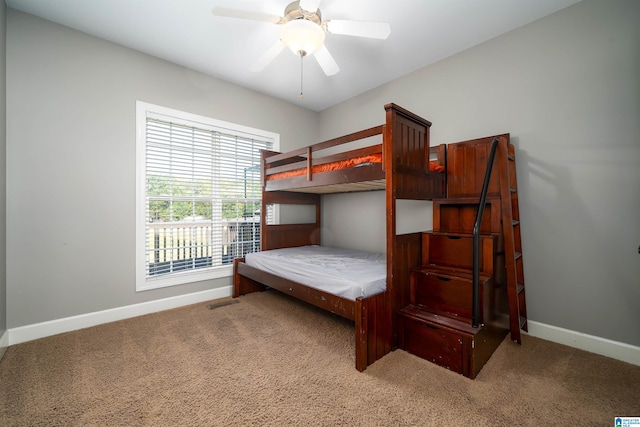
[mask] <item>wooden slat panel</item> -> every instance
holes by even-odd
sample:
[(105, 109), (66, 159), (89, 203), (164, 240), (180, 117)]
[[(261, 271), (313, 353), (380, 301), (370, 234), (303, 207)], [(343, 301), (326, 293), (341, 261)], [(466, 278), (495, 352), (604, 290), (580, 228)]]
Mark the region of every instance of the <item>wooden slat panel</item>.
[(320, 245), (320, 228), (318, 224), (279, 224), (277, 225), (266, 225), (261, 230), (261, 250), (267, 250), (291, 247), (295, 247), (309, 245)]
[[(490, 142), (497, 136), (493, 136), (472, 140), (464, 141), (448, 145), (447, 162), (447, 175), (448, 195), (450, 198), (461, 197), (479, 197), (482, 187), (488, 159), (490, 147)], [(495, 161), (490, 182), (488, 196), (500, 196), (498, 163), (499, 162)]]
[(391, 326), (387, 291), (367, 298), (358, 298), (356, 301), (356, 368), (361, 371), (391, 351)]
[(290, 192), (268, 192), (263, 194), (263, 202), (267, 204), (282, 204), (305, 205), (317, 205), (321, 202), (319, 196), (313, 194), (309, 194)]
[[(422, 233), (410, 233), (396, 236), (392, 264), (393, 288), (393, 309), (397, 310), (409, 304), (410, 301), (409, 276), (411, 268), (418, 266), (422, 263), (421, 247), (422, 239)], [(389, 284), (387, 288), (389, 291)]]
[(397, 116), (392, 120), (391, 147), (392, 158), (391, 167), (394, 172), (394, 180), (392, 187), (397, 199), (428, 200), (445, 196), (446, 186), (445, 187), (446, 177), (444, 173), (431, 172), (429, 166), (429, 158), (431, 153), (437, 154), (439, 163), (446, 166), (446, 156), (443, 148), (436, 150), (431, 150), (429, 146), (429, 122), (418, 121), (402, 116)]

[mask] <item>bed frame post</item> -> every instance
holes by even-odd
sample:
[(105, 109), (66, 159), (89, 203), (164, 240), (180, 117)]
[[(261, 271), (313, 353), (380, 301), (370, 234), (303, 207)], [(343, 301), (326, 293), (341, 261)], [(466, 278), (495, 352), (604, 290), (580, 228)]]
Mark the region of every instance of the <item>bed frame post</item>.
[(356, 369), (361, 372), (365, 370), (368, 365), (367, 344), (368, 320), (367, 322), (368, 309), (361, 298), (356, 299), (355, 312), (355, 361)]
[(392, 333), (390, 339), (392, 349), (397, 348), (397, 339), (395, 313), (406, 305), (409, 269), (419, 263), (420, 257), (419, 234), (413, 234), (405, 237), (397, 235), (396, 225), (397, 199), (430, 200), (434, 198), (434, 193), (431, 182), (429, 167), (429, 134), (431, 122), (394, 104), (385, 104), (386, 118), (383, 136), (383, 149), (386, 174), (386, 211), (387, 294), (390, 308), (386, 314)]
[(357, 298), (355, 302), (355, 324), (356, 370), (363, 371), (370, 365), (391, 351), (391, 326), (387, 319), (387, 315), (390, 311), (390, 307), (388, 303), (388, 292), (385, 291), (367, 298)]
[(244, 263), (245, 258), (235, 258), (233, 262), (233, 286), (232, 297), (235, 298), (249, 293), (262, 291), (266, 289), (265, 286), (246, 277), (238, 273), (238, 263)]

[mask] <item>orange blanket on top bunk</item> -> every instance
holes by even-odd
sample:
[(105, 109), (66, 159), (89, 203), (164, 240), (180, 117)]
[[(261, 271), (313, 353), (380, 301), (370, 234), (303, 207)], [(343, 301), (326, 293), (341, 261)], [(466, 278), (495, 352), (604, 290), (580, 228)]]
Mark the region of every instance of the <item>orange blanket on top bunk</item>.
[[(382, 156), (380, 152), (376, 154), (368, 155), (314, 166), (312, 168), (312, 174), (351, 168), (360, 165), (368, 163), (382, 163)], [(267, 175), (266, 180), (275, 180), (305, 175), (307, 172), (307, 167), (296, 169), (289, 171), (281, 172), (270, 175)], [(432, 160), (429, 165), (430, 171), (439, 172), (443, 172), (445, 167), (440, 165), (436, 162)]]

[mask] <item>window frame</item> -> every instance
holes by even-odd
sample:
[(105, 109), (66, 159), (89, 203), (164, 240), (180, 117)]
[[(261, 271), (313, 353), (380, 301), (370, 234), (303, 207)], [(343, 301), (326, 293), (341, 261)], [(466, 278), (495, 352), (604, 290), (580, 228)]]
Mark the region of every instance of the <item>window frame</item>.
[(220, 120), (141, 101), (136, 101), (136, 243), (135, 247), (136, 253), (135, 259), (136, 269), (136, 292), (167, 287), (232, 276), (232, 265), (215, 266), (201, 269), (173, 272), (156, 277), (149, 277), (146, 273), (146, 252), (147, 238), (146, 234), (147, 222), (146, 214), (147, 204), (147, 172), (146, 168), (147, 140), (146, 134), (148, 117), (162, 118), (175, 122), (199, 127), (210, 128), (230, 134), (250, 134), (273, 141), (273, 150), (278, 151), (280, 135), (276, 133)]

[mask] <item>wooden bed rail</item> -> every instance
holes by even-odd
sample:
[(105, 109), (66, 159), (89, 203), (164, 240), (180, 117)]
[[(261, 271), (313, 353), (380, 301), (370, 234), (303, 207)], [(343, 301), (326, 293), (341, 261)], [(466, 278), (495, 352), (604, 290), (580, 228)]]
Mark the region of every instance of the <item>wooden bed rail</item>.
[(341, 145), (361, 140), (378, 135), (382, 135), (384, 126), (380, 125), (364, 130), (356, 132), (350, 134), (284, 153), (279, 153), (271, 151), (263, 151), (263, 184), (267, 179), (271, 175), (282, 172), (286, 172), (297, 169), (305, 168), (308, 182), (313, 179), (313, 167), (330, 163), (367, 155), (376, 154), (381, 154), (383, 151), (382, 143), (373, 144), (360, 148), (321, 156), (316, 158), (315, 153), (327, 149)]
[(313, 152), (319, 151), (339, 145), (360, 140), (373, 136), (382, 134), (383, 129), (383, 125), (379, 125), (371, 128), (346, 135), (315, 144), (302, 148), (283, 153), (274, 154), (265, 159), (266, 164), (272, 165), (281, 162), (288, 163), (293, 160), (294, 161), (300, 160), (300, 156), (306, 156), (308, 153), (308, 149)]

